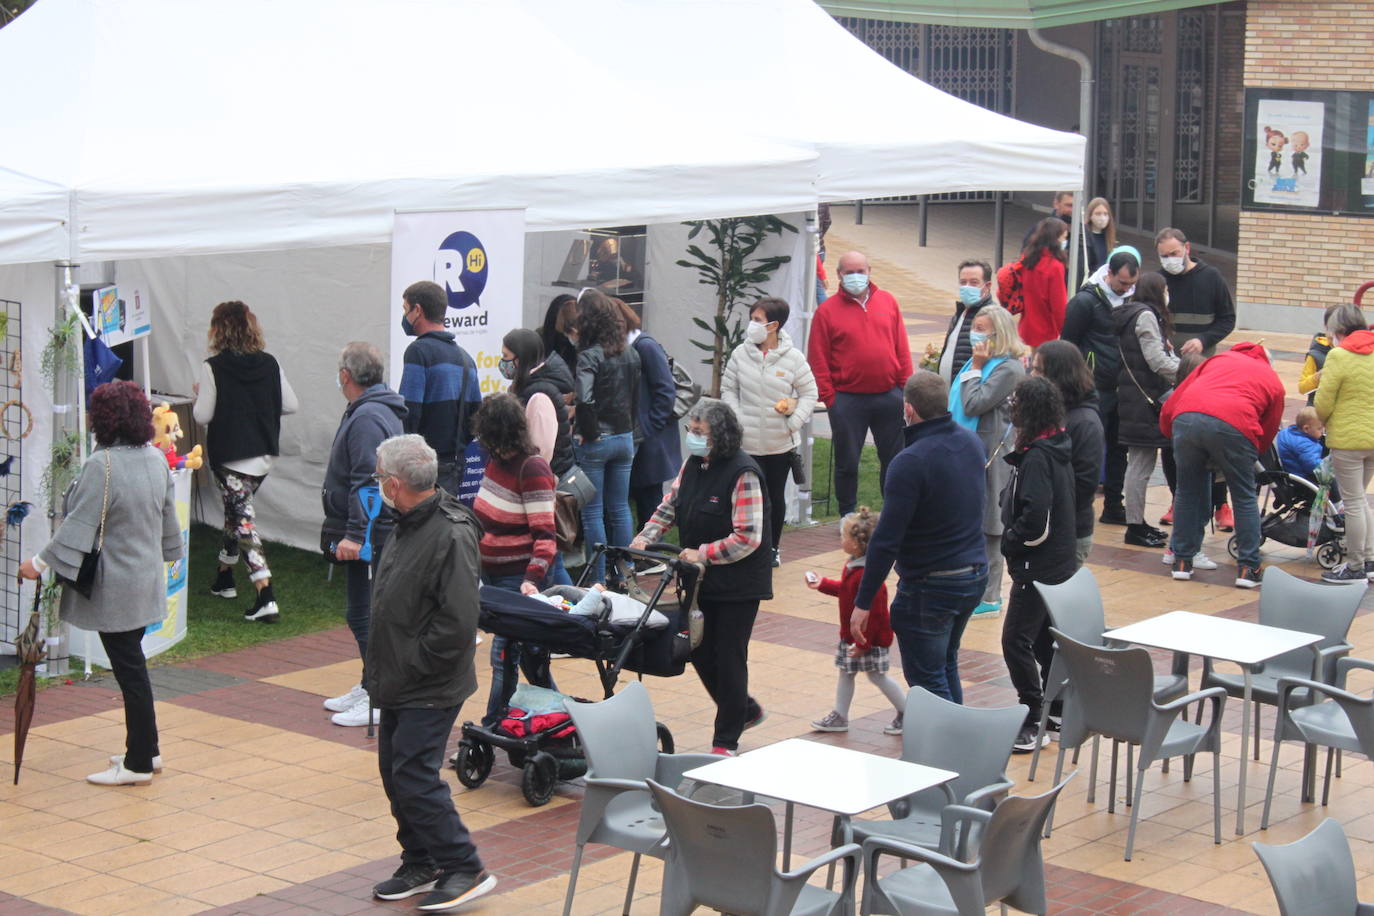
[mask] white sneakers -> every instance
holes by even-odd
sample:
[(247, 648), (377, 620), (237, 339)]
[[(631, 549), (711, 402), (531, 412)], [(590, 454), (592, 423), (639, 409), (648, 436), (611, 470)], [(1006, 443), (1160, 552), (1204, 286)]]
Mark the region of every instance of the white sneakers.
[[(348, 709), (334, 714), (330, 720), (336, 725), (348, 727), (360, 727), (369, 725), (369, 699), (366, 691), (362, 691), (361, 697)], [(376, 725), (380, 723), (380, 710), (373, 708), (370, 712), (371, 724)]]
[(122, 756), (119, 756), (120, 762), (113, 764), (108, 770), (87, 776), (86, 781), (91, 784), (105, 786), (146, 785), (152, 781), (152, 772), (140, 773), (128, 770), (122, 764)]
[[(163, 763), (160, 755), (154, 755), (152, 761), (153, 773), (161, 773), (163, 768)], [(111, 765), (122, 765), (126, 756), (122, 754), (112, 755), (108, 759)]]
[[(1192, 557), (1192, 565), (1194, 570), (1214, 570), (1218, 568), (1216, 562), (1212, 560), (1204, 553), (1200, 551)], [(1175, 555), (1172, 550), (1165, 549), (1162, 559), (1163, 564), (1167, 566), (1172, 565), (1175, 559)]]
[(343, 712), (348, 710), (357, 703), (360, 698), (366, 699), (368, 693), (360, 683), (350, 688), (348, 692), (340, 696), (327, 699), (323, 702), (323, 708), (331, 712)]

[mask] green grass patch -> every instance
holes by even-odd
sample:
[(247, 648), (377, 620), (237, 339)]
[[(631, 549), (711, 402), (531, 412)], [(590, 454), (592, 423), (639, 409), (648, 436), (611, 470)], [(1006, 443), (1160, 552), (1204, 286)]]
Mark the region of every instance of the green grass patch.
[[(836, 521), (840, 516), (834, 492), (832, 443), (830, 439), (816, 438), (813, 447), (812, 471), (813, 475), (812, 490), (813, 510), (812, 515), (814, 522)], [(875, 511), (881, 511), (882, 499), (879, 484), (879, 463), (875, 446), (865, 445), (862, 450), (859, 473), (858, 505), (866, 506)], [(823, 499), (829, 494), (829, 504), (817, 503), (818, 499)]]

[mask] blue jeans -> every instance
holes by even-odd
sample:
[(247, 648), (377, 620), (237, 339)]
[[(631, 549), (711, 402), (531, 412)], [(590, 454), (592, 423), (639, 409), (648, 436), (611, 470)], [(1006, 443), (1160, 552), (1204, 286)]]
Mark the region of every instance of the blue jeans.
[[(509, 640), (505, 637), (492, 634), (490, 661), (492, 668), (492, 679), (486, 712), (481, 723), (486, 727), (492, 727), (500, 722), (519, 682), (519, 671), (523, 671), (527, 680), (533, 685), (557, 689), (551, 675), (549, 651), (541, 647)], [(518, 592), (524, 580), (523, 576), (484, 576), (483, 580), (486, 585)]]
[(1232, 496), (1238, 565), (1255, 568), (1260, 566), (1260, 522), (1256, 494), (1255, 465), (1258, 457), (1256, 447), (1245, 435), (1225, 421), (1202, 413), (1188, 412), (1178, 416), (1173, 423), (1173, 448), (1177, 471), (1177, 488), (1171, 549), (1178, 558), (1192, 558), (1201, 548), (1206, 522), (1212, 511), (1212, 468), (1220, 470)]
[(962, 703), (963, 696), (958, 670), (958, 652), (964, 629), (985, 588), (988, 570), (986, 564), (975, 564), (966, 572), (948, 576), (934, 575), (903, 577), (900, 581), (890, 608), (891, 623), (900, 651), (904, 678), (909, 686), (921, 686), (938, 696), (956, 703)]
[[(634, 453), (633, 433), (609, 435), (575, 447), (576, 460), (595, 488), (595, 494), (583, 507), (581, 513), (584, 538), (589, 550), (597, 543), (623, 547), (628, 545), (634, 534), (629, 504), (629, 481)], [(602, 555), (597, 557), (588, 585), (605, 582), (605, 561)], [(607, 531), (607, 518), (610, 524)]]

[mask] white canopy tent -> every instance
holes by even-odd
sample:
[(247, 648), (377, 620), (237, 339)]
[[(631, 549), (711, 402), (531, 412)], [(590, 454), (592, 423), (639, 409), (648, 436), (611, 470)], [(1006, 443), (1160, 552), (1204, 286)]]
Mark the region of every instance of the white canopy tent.
[(140, 271), (154, 302), (153, 385), (189, 392), (211, 305), (228, 297), (250, 300), (304, 401), (292, 455), (284, 456), (263, 495), (262, 526), (267, 535), (310, 544), (318, 513), (318, 483), (340, 403), (328, 382), (339, 345), (362, 336), (381, 343), (395, 315), (387, 294), (387, 246), (395, 210), (521, 207), (531, 232), (809, 210), (819, 201), (977, 189), (1050, 190), (1080, 185), (1084, 140), (992, 113), (939, 92), (883, 61), (809, 0), (394, 0), (235, 0), (42, 0), (0, 33), (0, 84), (12, 87), (0, 125), (0, 296), (25, 302), (25, 394), (38, 423), (24, 447), (32, 496), (46, 458), (47, 409), (35, 358), (54, 304), (52, 262), (117, 262)]

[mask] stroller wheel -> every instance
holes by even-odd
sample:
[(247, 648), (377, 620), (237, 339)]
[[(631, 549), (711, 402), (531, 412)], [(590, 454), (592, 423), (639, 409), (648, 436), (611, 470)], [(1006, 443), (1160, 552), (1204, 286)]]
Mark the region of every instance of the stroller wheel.
[(541, 751), (534, 754), (526, 760), (522, 773), (521, 787), (522, 793), (529, 804), (536, 807), (546, 804), (552, 798), (557, 778), (557, 761), (551, 755)]
[(454, 765), (460, 783), (466, 787), (475, 789), (484, 783), (491, 771), (494, 761), (494, 751), (489, 745), (465, 740), (460, 742)]
[(1328, 570), (1335, 568), (1344, 559), (1345, 553), (1337, 541), (1329, 541), (1318, 546), (1316, 550), (1315, 557), (1321, 568)]
[(1236, 536), (1232, 535), (1227, 542), (1227, 551), (1230, 557), (1234, 560), (1238, 560), (1238, 542)]

